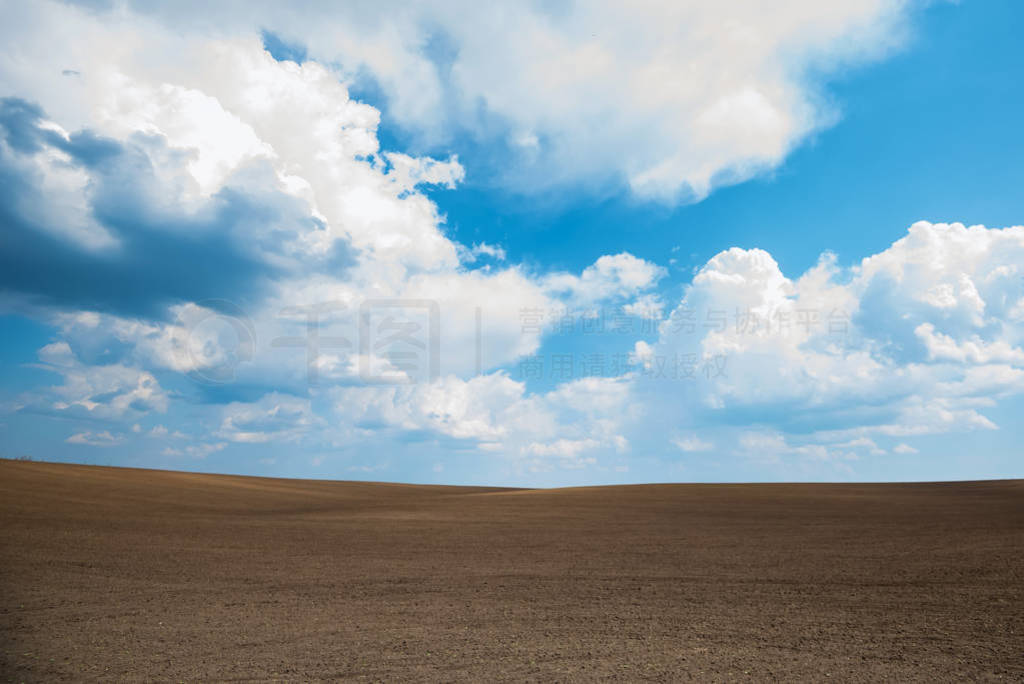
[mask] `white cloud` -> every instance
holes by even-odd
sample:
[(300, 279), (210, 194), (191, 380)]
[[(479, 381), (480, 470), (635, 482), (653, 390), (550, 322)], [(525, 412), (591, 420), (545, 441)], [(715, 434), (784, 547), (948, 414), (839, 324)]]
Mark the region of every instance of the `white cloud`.
[[(523, 332), (519, 311), (524, 308), (553, 309), (556, 297), (542, 277), (490, 264), (486, 270), (464, 271), (459, 254), (504, 260), (502, 249), (484, 243), (467, 248), (446, 238), (436, 206), (416, 188), (423, 183), (454, 185), (464, 174), (456, 159), (442, 161), (381, 152), (376, 138), (377, 110), (352, 100), (338, 74), (318, 64), (277, 63), (262, 48), (257, 34), (240, 37), (179, 36), (129, 14), (110, 21), (72, 8), (45, 4), (22, 17), (27, 33), (68, 34), (68, 40), (49, 52), (37, 52), (20, 41), (18, 49), (31, 53), (32, 72), (49, 73), (48, 67), (73, 62), (84, 77), (69, 85), (27, 78), (23, 61), (0, 59), (0, 81), (68, 123), (120, 140), (161, 140), (166, 149), (146, 143), (156, 185), (135, 199), (164, 226), (189, 233), (188, 221), (166, 219), (170, 204), (203, 213), (202, 198), (220, 192), (285, 193), (307, 208), (305, 219), (287, 226), (244, 223), (247, 231), (267, 231), (267, 247), (257, 249), (243, 236), (267, 267), (286, 270), (258, 283), (271, 289), (269, 298), (242, 313), (260, 333), (253, 345), (239, 343), (238, 316), (225, 316), (200, 301), (173, 305), (169, 322), (73, 312), (60, 321), (66, 335), (100, 346), (100, 339), (131, 345), (133, 361), (219, 381), (252, 380), (293, 389), (305, 380), (308, 360), (300, 349), (269, 348), (272, 341), (304, 336), (306, 319), (296, 310), (335, 303), (347, 309), (324, 323), (322, 337), (355, 341), (361, 304), (384, 299), (433, 300), (441, 304), (441, 371), (466, 376), (478, 367), (498, 367), (536, 350), (540, 334)], [(658, 268), (628, 255), (605, 257), (579, 275), (564, 274), (570, 288), (557, 296), (622, 296), (647, 285)], [(351, 375), (355, 349), (329, 350), (310, 364), (335, 381)], [(309, 273), (309, 260), (326, 259), (339, 247), (353, 252), (351, 265)], [(176, 169), (186, 159), (184, 178)]]
[(671, 440), (672, 444), (682, 451), (687, 452), (700, 452), (712, 450), (714, 446), (713, 442), (702, 440), (696, 434), (687, 436), (674, 438)]
[(871, 439), (866, 437), (859, 437), (848, 441), (834, 444), (831, 447), (837, 448), (854, 449), (852, 450), (863, 449), (873, 455), (883, 455), (887, 452), (881, 448)]
[[(775, 165), (812, 132), (835, 121), (836, 113), (823, 94), (820, 77), (883, 56), (903, 42), (908, 2), (887, 0), (825, 5), (805, 0), (780, 2), (719, 5), (700, 2), (633, 4), (598, 2), (557, 5), (518, 4), (412, 3), (401, 8), (325, 3), (306, 4), (301, 12), (272, 2), (204, 2), (200, 11), (189, 2), (159, 7), (136, 5), (140, 12), (198, 39), (214, 34), (227, 42), (270, 26), (287, 39), (307, 45), (311, 59), (343, 66), (347, 79), (367, 72), (388, 98), (388, 115), (428, 148), (447, 145), (453, 130), (464, 130), (480, 140), (506, 144), (516, 163), (502, 159), (503, 183), (534, 190), (562, 183), (625, 182), (639, 197), (700, 198), (716, 186), (736, 182)], [(205, 62), (186, 54), (173, 61), (165, 50), (172, 42), (149, 21), (127, 11), (99, 15), (44, 5), (10, 11), (4, 40), (14, 82), (21, 86), (38, 77), (15, 66), (47, 59), (55, 47), (62, 47), (60, 66), (38, 86), (74, 90), (60, 74), (70, 63), (88, 85), (104, 80), (124, 94), (103, 104), (114, 110), (122, 100), (176, 98), (180, 72), (202, 68), (211, 79), (222, 77), (221, 60), (214, 54)], [(193, 162), (201, 183), (213, 183), (226, 162), (266, 151), (226, 120), (216, 141), (201, 141), (206, 151)], [(125, 59), (144, 46), (151, 53), (138, 67), (164, 70), (157, 90), (142, 89), (95, 64), (95, 55)], [(281, 101), (299, 101), (294, 90), (282, 91), (269, 82), (259, 82), (262, 106), (272, 112)], [(188, 95), (179, 106), (204, 107), (214, 104)], [(59, 37), (40, 46), (26, 38), (38, 34)], [(54, 98), (72, 102), (76, 94), (61, 93)], [(179, 139), (196, 143), (189, 129)], [(358, 129), (351, 136), (357, 141), (365, 140)]]
[[(146, 435), (151, 438), (162, 439), (168, 438), (175, 439), (186, 439), (188, 436), (177, 430), (172, 431), (163, 425), (159, 424), (151, 429)], [(137, 425), (133, 427), (133, 432), (140, 432), (142, 429), (136, 430), (139, 426)]]
[(756, 451), (770, 453), (774, 453), (788, 449), (785, 438), (780, 434), (776, 432), (760, 431), (748, 431), (741, 433), (739, 440), (739, 444), (742, 449), (749, 451)]
[(378, 444), (388, 439), (392, 450), (403, 450), (401, 434), (426, 436), (435, 440), (454, 440), (491, 458), (503, 459), (518, 470), (574, 469), (598, 463), (602, 456), (627, 452), (630, 446), (622, 432), (632, 413), (629, 400), (629, 383), (624, 379), (585, 378), (564, 384), (545, 394), (526, 395), (525, 385), (500, 372), (463, 380), (449, 375), (436, 383), (399, 386), (338, 387), (329, 392), (334, 410), (329, 436), (339, 445), (351, 445), (355, 440)]
[(620, 254), (600, 256), (594, 264), (585, 268), (579, 276), (566, 273), (552, 274), (545, 279), (546, 288), (557, 295), (565, 296), (572, 301), (584, 306), (611, 299), (629, 297), (652, 287), (665, 275), (664, 269), (652, 263), (625, 252)]
[(1024, 350), (1013, 346), (1006, 340), (996, 340), (990, 343), (983, 341), (979, 335), (972, 335), (967, 339), (958, 342), (949, 335), (936, 332), (934, 323), (921, 323), (913, 332), (924, 343), (930, 359), (941, 361), (953, 361), (963, 363), (985, 364), (995, 362), (1002, 362), (1012, 364), (1024, 364)]
[(160, 453), (165, 456), (187, 456), (196, 459), (204, 459), (208, 456), (224, 449), (228, 445), (222, 441), (215, 443), (203, 443), (186, 445), (181, 447), (165, 447)]
[(152, 411), (166, 411), (170, 399), (151, 372), (122, 364), (90, 365), (81, 362), (65, 341), (48, 344), (39, 351), (40, 366), (62, 376), (64, 384), (51, 387), (44, 393), (32, 393), (25, 398), (29, 404), (40, 410), (94, 418), (128, 420)]
[(664, 303), (658, 295), (649, 294), (639, 297), (635, 301), (623, 306), (623, 311), (629, 315), (652, 320), (658, 320), (663, 319)]
[(65, 441), (70, 444), (86, 445), (100, 447), (110, 447), (118, 445), (124, 442), (124, 435), (117, 435), (113, 434), (109, 431), (104, 430), (99, 432), (86, 431), (69, 436)]
[(653, 365), (655, 353), (653, 347), (642, 339), (635, 342), (633, 351), (630, 356), (631, 363), (643, 366), (646, 369), (650, 369)]
[(460, 255), (463, 261), (467, 263), (474, 263), (483, 258), (488, 258), (497, 261), (505, 261), (507, 257), (506, 251), (502, 247), (485, 243), (476, 243), (469, 247), (460, 249)]
[(354, 427), (367, 426), (395, 427), (404, 430), (425, 430), (456, 439), (477, 440), (484, 443), (500, 443), (531, 408), (524, 398), (525, 386), (500, 373), (462, 380), (453, 376), (442, 377), (438, 382), (398, 386), (372, 386), (336, 388), (331, 395), (338, 418)]
[[(50, 3), (14, 6), (1, 32), (0, 86), (46, 112), (38, 128), (66, 142), (81, 133), (130, 151), (153, 175), (127, 191), (145, 218), (182, 240), (196, 238), (217, 196), (274, 197), (274, 201), (244, 205), (271, 219), (239, 222), (245, 258), (258, 264), (261, 289), (240, 312), (177, 297), (159, 311), (100, 313), (70, 305), (54, 317), (61, 338), (39, 350), (41, 363), (64, 383), (23, 401), (26, 408), (128, 423), (173, 403), (154, 372), (276, 389), (255, 400), (223, 405), (208, 443), (168, 448), (167, 454), (202, 457), (232, 442), (308, 444), (340, 448), (369, 443), (382, 452), (432, 440), (532, 469), (590, 467), (644, 446), (695, 451), (729, 447), (764, 458), (839, 462), (882, 453), (874, 439), (997, 427), (985, 413), (998, 399), (1024, 391), (1024, 229), (917, 223), (893, 246), (845, 270), (831, 254), (798, 278), (787, 278), (769, 252), (735, 247), (710, 258), (660, 325), (657, 341), (633, 340), (634, 371), (619, 378), (580, 378), (536, 394), (498, 369), (540, 349), (544, 330), (525, 331), (521, 311), (622, 303), (627, 314), (661, 320), (665, 303), (656, 289), (665, 269), (626, 252), (602, 256), (581, 272), (545, 274), (508, 264), (500, 246), (455, 243), (423, 185), (456, 186), (466, 173), (454, 155), (436, 159), (380, 150), (378, 110), (350, 98), (348, 73), (321, 64), (277, 62), (261, 48), (256, 23), (307, 39), (312, 56), (340, 57), (348, 69), (366, 65), (389, 95), (392, 116), (431, 140), (455, 121), (481, 137), (506, 135), (518, 141), (520, 169), (548, 184), (618, 178), (648, 197), (696, 196), (777, 163), (805, 135), (829, 120), (804, 70), (834, 60), (860, 61), (890, 47), (901, 3), (871, 2), (839, 7), (796, 1), (727, 9), (695, 4), (638, 8), (582, 4), (554, 12), (523, 5), (500, 10), (501, 31), (478, 31), (498, 17), (481, 8), (432, 7), (439, 41), (450, 40), (454, 60), (443, 73), (424, 51), (420, 5), (381, 17), (372, 9), (310, 7), (301, 19), (259, 2), (238, 19), (223, 4), (210, 11), (225, 20), (213, 32), (189, 11), (174, 9), (182, 31), (124, 11), (110, 16)], [(74, 248), (115, 260), (126, 236), (97, 219), (104, 179), (62, 157), (57, 143), (18, 153), (3, 144), (40, 203), (23, 208), (33, 230), (48, 231)], [(367, 371), (387, 381), (424, 380), (379, 349), (358, 347), (364, 303), (384, 300), (438, 304), (440, 361), (433, 383), (366, 384)], [(320, 357), (308, 357), (309, 310), (319, 306)], [(110, 440), (84, 431), (75, 443)], [(72, 81), (59, 74), (70, 67), (82, 73)], [(690, 377), (658, 377), (682, 369)]]
[(223, 407), (221, 424), (216, 436), (232, 442), (249, 443), (261, 443), (273, 441), (286, 442), (297, 441), (312, 430), (323, 425), (323, 420), (312, 413), (309, 400), (271, 392), (255, 402), (233, 402)]
[(410, 191), (422, 184), (431, 185), (440, 185), (453, 190), (457, 184), (464, 180), (465, 170), (459, 163), (455, 155), (446, 162), (442, 162), (428, 158), (418, 158), (399, 153), (387, 152), (382, 155), (392, 167), (386, 175), (404, 192)]
[(882, 451), (867, 434), (898, 436), (997, 427), (982, 412), (997, 397), (1024, 392), (1024, 329), (1012, 314), (1024, 294), (1024, 282), (1014, 274), (1024, 259), (1024, 228), (991, 229), (919, 222), (891, 247), (843, 273), (830, 255), (796, 281), (786, 278), (767, 252), (733, 248), (714, 257), (698, 272), (683, 299), (662, 325), (658, 342), (640, 349), (647, 370), (666, 358), (721, 359), (721, 374), (699, 374), (690, 383), (642, 381), (654, 401), (673, 401), (683, 418), (718, 423), (735, 421), (738, 414), (750, 422), (774, 424), (782, 431), (769, 434), (772, 439), (785, 440), (784, 432), (832, 434), (828, 449), (864, 450), (878, 456)]
[(741, 430), (737, 440), (738, 454), (755, 463), (786, 468), (792, 472), (791, 467), (796, 466), (805, 468), (811, 465), (827, 464), (835, 470), (846, 473), (850, 472), (849, 461), (856, 461), (859, 457), (854, 446), (839, 444), (825, 444), (812, 442), (794, 443), (779, 431), (768, 429)]
[[(337, 448), (386, 443), (388, 452), (410, 450), (417, 439), (461, 444), (520, 472), (607, 466), (616, 454), (653, 449), (730, 452), (764, 465), (827, 464), (844, 472), (859, 458), (885, 456), (876, 439), (998, 427), (984, 413), (998, 398), (1024, 392), (1024, 365), (1013, 351), (1022, 345), (1021, 323), (1012, 316), (1024, 294), (1021, 282), (1005, 279), (1019, 259), (1024, 230), (919, 223), (891, 248), (845, 271), (829, 255), (795, 281), (785, 277), (769, 254), (760, 250), (730, 249), (708, 261), (661, 327), (656, 342), (635, 341), (635, 373), (612, 379), (588, 378), (567, 382), (545, 393), (529, 394), (524, 384), (500, 372), (471, 377), (446, 374), (434, 383), (363, 385), (351, 368), (330, 376), (327, 389), (304, 398), (272, 393), (252, 403), (236, 402), (225, 406), (217, 436), (226, 442), (297, 442)], [(91, 344), (74, 330), (122, 330), (124, 326), (89, 313), (69, 318), (64, 330), (84, 349)], [(57, 342), (39, 352), (47, 366), (65, 374), (84, 372), (66, 342)], [(442, 302), (461, 296), (460, 279), (426, 275), (412, 281)], [(468, 273), (479, 292), (503, 278), (522, 279), (542, 303), (541, 288), (512, 268), (499, 274)], [(657, 377), (672, 367), (664, 359), (689, 355), (695, 364), (690, 379)], [(943, 335), (947, 346), (974, 351), (952, 357), (919, 344), (924, 332)], [(954, 299), (917, 296), (941, 282), (955, 282)], [(966, 232), (976, 235), (972, 252), (948, 248)], [(465, 347), (472, 331), (455, 325), (451, 333)], [(914, 270), (931, 263), (941, 253), (943, 267), (922, 275)], [(695, 431), (714, 427), (715, 443), (698, 437)], [(510, 358), (539, 343), (539, 334), (527, 346), (505, 352)], [(674, 434), (657, 443), (665, 424), (678, 427)], [(148, 334), (132, 338), (137, 349), (145, 350)], [(704, 361), (721, 356), (721, 375)], [(162, 355), (146, 351), (141, 358), (156, 364)], [(519, 339), (514, 323), (509, 320), (508, 340)], [(958, 305), (957, 292), (966, 293), (967, 305)], [(272, 373), (273, 360), (265, 360), (265, 373)], [(903, 444), (891, 453), (909, 453)], [(511, 295), (504, 307), (515, 308)]]
[(549, 443), (531, 443), (525, 447), (524, 453), (529, 456), (541, 457), (530, 461), (530, 467), (537, 468), (548, 459), (554, 459), (563, 468), (573, 469), (585, 467), (597, 463), (596, 458), (581, 455), (601, 446), (601, 442), (590, 438), (577, 440), (559, 439)]

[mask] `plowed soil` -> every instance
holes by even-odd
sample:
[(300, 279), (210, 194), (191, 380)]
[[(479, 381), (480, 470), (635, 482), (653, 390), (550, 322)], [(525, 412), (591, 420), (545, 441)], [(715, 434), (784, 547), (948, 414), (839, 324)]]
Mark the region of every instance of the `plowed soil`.
[(266, 479), (98, 467), (0, 461), (0, 679), (14, 681), (89, 680), (353, 680), (494, 681), (821, 679), (898, 680), (1024, 679), (1024, 481), (917, 484), (652, 485), (539, 490), (518, 490)]

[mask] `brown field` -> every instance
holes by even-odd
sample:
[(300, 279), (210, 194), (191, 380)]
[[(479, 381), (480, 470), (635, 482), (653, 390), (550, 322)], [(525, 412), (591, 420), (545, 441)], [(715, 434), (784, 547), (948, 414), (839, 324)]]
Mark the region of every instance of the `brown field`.
[(0, 679), (15, 681), (83, 680), (579, 680), (792, 679), (895, 680), (1024, 679), (1024, 481), (874, 485), (659, 485), (539, 490), (508, 490), (250, 478), (0, 460)]

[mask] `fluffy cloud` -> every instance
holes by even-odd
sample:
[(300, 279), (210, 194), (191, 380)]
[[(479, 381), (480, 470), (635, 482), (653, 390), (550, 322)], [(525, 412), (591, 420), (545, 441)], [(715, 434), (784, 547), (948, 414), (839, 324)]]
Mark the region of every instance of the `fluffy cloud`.
[(664, 303), (658, 295), (646, 294), (636, 299), (635, 301), (623, 306), (624, 313), (644, 319), (659, 320), (663, 317)]
[(275, 393), (271, 393), (252, 403), (233, 402), (224, 407), (222, 422), (217, 434), (221, 438), (234, 442), (249, 443), (259, 443), (271, 441), (295, 441), (314, 428), (323, 425), (323, 421), (312, 413), (308, 400)]
[[(70, 134), (46, 118), (42, 108), (19, 99), (0, 99), (0, 174), (11, 181), (3, 186), (0, 210), (11, 238), (0, 255), (0, 279), (6, 290), (22, 294), (36, 302), (140, 315), (160, 315), (168, 304), (217, 296), (224, 298), (259, 297), (273, 279), (299, 267), (337, 270), (346, 263), (347, 245), (341, 241), (324, 254), (308, 248), (308, 236), (323, 230), (304, 201), (290, 195), (268, 165), (239, 166), (213, 193), (199, 197), (198, 181), (208, 182), (203, 168), (189, 166), (186, 151), (168, 146), (168, 139), (153, 132), (136, 132), (121, 140), (106, 137), (86, 128)], [(104, 278), (94, 277), (102, 269)]]
[(135, 367), (118, 364), (91, 365), (83, 363), (73, 352), (66, 342), (60, 341), (47, 345), (39, 351), (40, 367), (62, 376), (63, 384), (51, 387), (44, 392), (32, 392), (22, 397), (19, 403), (22, 408), (47, 413), (55, 413), (69, 417), (111, 420), (130, 420), (153, 411), (165, 412), (170, 398), (151, 372)]
[[(0, 210), (4, 226), (0, 279), (5, 296), (55, 327), (56, 339), (39, 351), (40, 365), (63, 383), (20, 397), (16, 408), (113, 425), (74, 433), (69, 443), (114, 445), (133, 438), (116, 431), (154, 412), (171, 412), (188, 436), (163, 455), (201, 458), (239, 444), (367, 453), (414, 453), (431, 444), (501, 462), (514, 472), (603, 467), (632, 456), (688, 453), (687, 461), (724, 454), (766, 461), (853, 462), (862, 456), (910, 453), (915, 435), (997, 427), (986, 410), (1024, 389), (1024, 229), (920, 223), (889, 248), (846, 270), (827, 254), (808, 272), (791, 279), (765, 250), (733, 248), (714, 256), (697, 272), (681, 300), (666, 304), (663, 267), (627, 253), (602, 256), (579, 273), (538, 273), (506, 261), (499, 246), (455, 243), (423, 186), (454, 187), (466, 173), (457, 158), (404, 155), (379, 148), (379, 111), (350, 97), (352, 71), (365, 65), (389, 94), (388, 112), (430, 142), (455, 122), (480, 135), (506, 137), (520, 157), (514, 168), (550, 183), (618, 179), (645, 196), (693, 198), (772, 164), (828, 118), (802, 74), (829, 61), (865, 59), (888, 47), (901, 12), (881, 1), (838, 9), (794, 1), (728, 15), (703, 5), (629, 10), (590, 4), (542, 11), (526, 5), (501, 9), (502, 31), (472, 32), (494, 19), (482, 9), (439, 7), (429, 28), (417, 4), (383, 18), (370, 8), (312, 6), (302, 21), (259, 3), (213, 28), (175, 6), (170, 30), (147, 13), (93, 11), (48, 3), (10, 7), (0, 64)], [(533, 392), (502, 369), (544, 346), (547, 328), (523, 326), (522, 311), (599, 307), (609, 301), (659, 326), (656, 340), (632, 340), (634, 369), (615, 378), (584, 377)], [(274, 60), (250, 22), (261, 21), (308, 40), (309, 55), (340, 57), (344, 68)], [(575, 65), (576, 80), (565, 82), (548, 60)], [(594, 35), (595, 24), (620, 27), (617, 34)], [(192, 414), (184, 401), (206, 402)]]
[(388, 116), (414, 134), (423, 148), (444, 146), (454, 130), (468, 131), (483, 144), (502, 148), (495, 165), (504, 183), (535, 190), (563, 183), (627, 183), (639, 197), (699, 199), (716, 186), (736, 182), (775, 165), (809, 134), (837, 118), (818, 84), (822, 76), (882, 56), (902, 43), (908, 2), (891, 0), (823, 4), (807, 0), (789, 0), (770, 3), (617, 3), (613, 2), (469, 4), (457, 2), (410, 3), (401, 8), (307, 2), (300, 15), (272, 2), (202, 4), (202, 12), (188, 2), (161, 7), (138, 3), (140, 10), (192, 31), (225, 32), (271, 28), (288, 41), (303, 45), (309, 58), (342, 65), (353, 78), (365, 73), (387, 97)]
[[(533, 275), (515, 266), (497, 267), (504, 253), (489, 244), (466, 247), (447, 239), (435, 205), (418, 189), (425, 184), (455, 185), (465, 173), (455, 158), (444, 161), (380, 151), (376, 135), (379, 112), (353, 100), (339, 74), (316, 63), (277, 62), (263, 49), (258, 35), (182, 36), (130, 14), (113, 19), (73, 8), (47, 4), (20, 13), (24, 31), (60, 35), (74, 25), (77, 37), (41, 53), (32, 41), (14, 41), (16, 58), (0, 60), (0, 83), (25, 97), (6, 100), (0, 121), (0, 164), (18, 184), (9, 185), (8, 224), (18, 237), (3, 254), (2, 285), (31, 304), (74, 312), (59, 321), (76, 345), (129, 356), (132, 362), (192, 374), (210, 382), (239, 381), (298, 391), (312, 378), (349, 383), (377, 367), (385, 374), (403, 372), (377, 350), (356, 348), (367, 302), (438, 303), (440, 357), (428, 377), (451, 373), (464, 377), (482, 368), (500, 367), (538, 349), (540, 333), (523, 332), (521, 309), (551, 310), (567, 300), (584, 307), (651, 289), (664, 270), (627, 253), (605, 256), (579, 274)], [(311, 320), (328, 347), (303, 349)], [(47, 178), (70, 173), (64, 201)], [(50, 77), (70, 65), (80, 74), (55, 84)], [(58, 206), (60, 217), (32, 214), (35, 206)], [(467, 268), (483, 256), (492, 260), (485, 268)], [(25, 65), (42, 78), (29, 80)]]
[(419, 433), (463, 442), (463, 448), (472, 448), (486, 454), (510, 458), (535, 468), (542, 463), (574, 467), (587, 462), (579, 459), (593, 458), (593, 452), (620, 452), (628, 448), (628, 441), (620, 434), (630, 413), (629, 384), (626, 379), (586, 378), (567, 383), (547, 393), (528, 395), (524, 383), (513, 380), (503, 373), (495, 373), (462, 380), (451, 375), (435, 383), (392, 387), (381, 386), (340, 388), (331, 393), (336, 423), (346, 427), (345, 439), (361, 436), (360, 431), (369, 431), (375, 440), (381, 431), (396, 430), (406, 433)]
[(75, 444), (102, 447), (107, 447), (116, 446), (124, 442), (124, 437), (121, 435), (115, 435), (105, 430), (98, 432), (87, 431), (73, 434), (64, 441), (69, 444)]
[[(45, 4), (17, 16), (25, 34), (62, 35), (74, 25), (76, 36), (49, 51), (38, 51), (35, 41), (19, 39), (13, 55), (0, 60), (0, 85), (24, 97), (6, 100), (0, 115), (0, 170), (12, 179), (1, 207), (15, 238), (0, 258), (3, 288), (31, 304), (105, 316), (89, 333), (77, 326), (83, 337), (114, 339), (136, 358), (178, 371), (209, 373), (231, 359), (233, 337), (214, 330), (218, 319), (259, 330), (263, 357), (249, 350), (251, 380), (296, 385), (311, 367), (336, 380), (351, 376), (361, 308), (367, 300), (442, 301), (443, 371), (468, 374), (481, 364), (499, 366), (535, 349), (539, 339), (521, 333), (519, 307), (550, 308), (557, 293), (516, 268), (468, 270), (464, 265), (483, 255), (502, 256), (494, 246), (463, 247), (445, 237), (436, 207), (418, 188), (425, 184), (454, 185), (464, 174), (458, 163), (380, 151), (376, 136), (379, 112), (352, 99), (338, 74), (316, 63), (279, 63), (263, 50), (258, 33), (233, 38), (186, 37), (129, 15), (112, 21), (75, 8)], [(348, 340), (349, 349), (312, 358), (295, 349), (282, 367), (282, 350), (271, 343), (306, 336), (310, 315), (322, 320), (324, 339)], [(73, 63), (79, 76), (49, 80)], [(40, 215), (38, 207), (56, 207)]]
[(550, 275), (544, 280), (547, 289), (584, 306), (591, 305), (606, 300), (628, 297), (653, 287), (665, 273), (663, 268), (627, 253), (601, 256), (593, 265), (587, 267), (579, 276), (563, 273)]
[[(636, 360), (644, 367), (640, 384), (651, 406), (671, 401), (679, 422), (690, 425), (767, 425), (776, 432), (754, 433), (741, 446), (770, 453), (811, 453), (818, 441), (826, 454), (860, 449), (876, 455), (883, 451), (866, 435), (899, 436), (998, 427), (981, 412), (998, 398), (1024, 391), (1024, 328), (1016, 314), (1024, 300), (1024, 284), (1017, 270), (1024, 261), (1024, 228), (989, 229), (979, 226), (918, 222), (890, 248), (843, 272), (829, 255), (796, 281), (785, 277), (767, 252), (733, 248), (714, 257), (697, 273), (682, 300), (662, 325), (656, 344), (637, 343)], [(794, 448), (785, 443), (787, 432), (805, 443)], [(658, 419), (674, 422), (661, 411)]]

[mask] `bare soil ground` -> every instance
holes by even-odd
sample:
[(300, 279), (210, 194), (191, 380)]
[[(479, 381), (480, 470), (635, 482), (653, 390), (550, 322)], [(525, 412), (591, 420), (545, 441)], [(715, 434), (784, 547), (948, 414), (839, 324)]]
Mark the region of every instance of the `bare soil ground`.
[(510, 490), (265, 479), (98, 467), (0, 461), (0, 679), (15, 681), (86, 680), (587, 680), (788, 679), (899, 680), (1024, 679), (1024, 481), (874, 485), (659, 485), (540, 490)]

